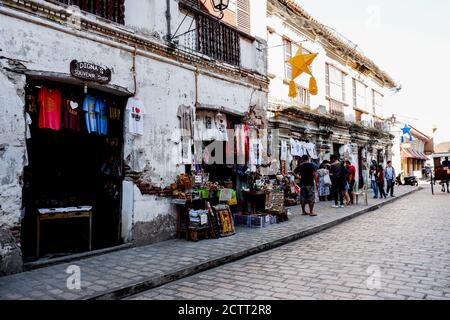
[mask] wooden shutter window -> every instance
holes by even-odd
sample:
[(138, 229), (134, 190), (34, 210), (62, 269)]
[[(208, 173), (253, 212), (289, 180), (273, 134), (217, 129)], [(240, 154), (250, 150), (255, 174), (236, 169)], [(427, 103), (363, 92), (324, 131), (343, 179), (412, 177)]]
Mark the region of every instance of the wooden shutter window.
[(250, 0), (237, 0), (237, 23), (238, 29), (246, 33), (250, 34), (251, 30), (250, 15)]

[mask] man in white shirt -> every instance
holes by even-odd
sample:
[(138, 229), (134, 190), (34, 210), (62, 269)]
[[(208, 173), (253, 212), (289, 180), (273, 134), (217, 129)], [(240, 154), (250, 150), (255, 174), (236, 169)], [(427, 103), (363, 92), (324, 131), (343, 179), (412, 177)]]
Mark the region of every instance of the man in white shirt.
[(390, 191), (391, 197), (394, 197), (394, 185), (396, 177), (396, 175), (395, 168), (393, 168), (392, 163), (392, 161), (389, 161), (385, 170), (385, 176), (387, 183), (387, 193), (389, 193)]

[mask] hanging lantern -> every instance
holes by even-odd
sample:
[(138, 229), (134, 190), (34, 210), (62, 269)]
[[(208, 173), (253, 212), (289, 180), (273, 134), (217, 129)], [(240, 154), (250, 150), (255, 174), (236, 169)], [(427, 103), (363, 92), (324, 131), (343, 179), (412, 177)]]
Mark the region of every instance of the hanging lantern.
[(215, 10), (220, 11), (222, 12), (228, 8), (229, 4), (229, 0), (211, 0), (211, 2)]

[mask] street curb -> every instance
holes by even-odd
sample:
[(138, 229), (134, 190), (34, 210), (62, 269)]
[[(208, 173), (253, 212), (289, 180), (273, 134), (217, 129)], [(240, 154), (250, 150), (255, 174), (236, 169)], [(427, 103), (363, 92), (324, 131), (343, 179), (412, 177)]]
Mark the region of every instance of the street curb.
[(109, 291), (91, 296), (81, 300), (116, 300), (132, 296), (143, 292), (152, 289), (162, 286), (168, 283), (182, 279), (223, 265), (229, 263), (237, 261), (256, 254), (271, 250), (321, 232), (353, 219), (367, 213), (375, 211), (402, 198), (424, 189), (420, 187), (382, 203), (375, 205), (346, 216), (327, 223), (305, 229), (288, 236), (232, 254), (178, 270), (162, 276), (151, 277), (131, 285), (127, 285), (113, 289)]

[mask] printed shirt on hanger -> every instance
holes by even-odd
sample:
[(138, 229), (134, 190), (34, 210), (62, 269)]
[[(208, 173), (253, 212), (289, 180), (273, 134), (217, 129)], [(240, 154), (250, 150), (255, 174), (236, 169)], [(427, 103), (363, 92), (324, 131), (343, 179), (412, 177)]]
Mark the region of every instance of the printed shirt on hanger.
[(138, 99), (134, 98), (129, 98), (126, 108), (128, 112), (128, 118), (129, 132), (134, 135), (143, 135), (144, 109), (144, 105), (142, 101)]
[(85, 112), (85, 116), (86, 126), (89, 133), (93, 133), (98, 132), (97, 123), (97, 115), (99, 112), (98, 106), (97, 106), (95, 97), (88, 95), (85, 98), (83, 105), (83, 111)]
[(39, 90), (38, 101), (40, 103), (39, 126), (40, 129), (49, 129), (59, 131), (61, 126), (61, 106), (62, 100), (60, 91), (56, 89), (50, 89), (43, 87)]
[(101, 135), (107, 135), (108, 133), (108, 115), (107, 111), (108, 111), (105, 100), (101, 98), (97, 98), (96, 102), (96, 106), (95, 109), (98, 110), (97, 119), (97, 123), (98, 133)]

